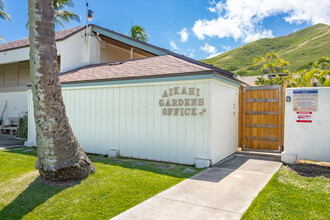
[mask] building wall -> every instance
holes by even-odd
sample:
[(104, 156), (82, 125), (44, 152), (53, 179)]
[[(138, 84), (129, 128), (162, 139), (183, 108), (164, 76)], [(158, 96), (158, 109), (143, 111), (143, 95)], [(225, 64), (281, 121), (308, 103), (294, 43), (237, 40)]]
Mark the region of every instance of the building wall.
[(0, 93), (3, 92), (25, 91), (26, 91), (26, 85), (29, 81), (29, 63), (30, 62), (26, 61), (24, 62), (19, 62), (7, 64), (0, 65)]
[(212, 162), (215, 163), (225, 158), (231, 154), (237, 151), (238, 147), (238, 99), (239, 87), (226, 84), (217, 80), (213, 80), (212, 85), (212, 119), (211, 117), (212, 125)]
[(23, 113), (27, 111), (28, 107), (28, 95), (26, 91), (24, 92), (16, 92), (0, 93), (0, 114), (1, 114), (4, 107), (6, 100), (8, 105), (3, 117), (4, 123), (8, 118), (9, 117), (18, 117), (22, 115)]
[[(70, 124), (80, 143), (86, 152), (104, 154), (108, 154), (110, 149), (118, 149), (121, 156), (186, 164), (195, 164), (195, 158), (211, 158), (210, 114), (211, 80), (194, 80), (190, 81), (160, 82), (82, 87), (73, 87), (63, 88), (63, 95)], [(187, 115), (181, 116), (182, 112), (171, 116), (163, 114), (163, 109), (173, 108), (166, 105), (166, 100), (178, 99), (203, 98), (200, 102), (201, 106), (197, 106), (196, 115)], [(35, 130), (31, 92), (29, 90), (29, 131), (28, 140), (35, 145)], [(182, 94), (170, 96), (169, 89), (173, 89), (178, 86), (181, 92), (184, 86), (186, 90), (190, 88), (199, 89), (199, 95)], [(207, 110), (202, 116), (199, 114), (203, 109)], [(167, 90), (169, 97), (162, 97)], [(184, 108), (193, 108), (186, 105)]]
[[(290, 88), (286, 89), (286, 96), (291, 96), (291, 102), (286, 102), (285, 111), (285, 118), (284, 153), (292, 153), (296, 154), (298, 159), (304, 159), (320, 161), (330, 161), (330, 137), (329, 133), (330, 129), (330, 88), (317, 88)], [(318, 89), (318, 109), (316, 112), (312, 112), (312, 123), (304, 123), (296, 121), (297, 113), (293, 109), (293, 90), (301, 90), (304, 89)]]
[[(107, 62), (114, 61), (128, 60), (131, 59), (131, 55), (130, 51), (105, 42), (104, 40), (101, 44), (101, 60), (100, 58), (101, 63)], [(133, 59), (137, 59), (147, 57), (136, 53), (135, 54), (133, 49)]]

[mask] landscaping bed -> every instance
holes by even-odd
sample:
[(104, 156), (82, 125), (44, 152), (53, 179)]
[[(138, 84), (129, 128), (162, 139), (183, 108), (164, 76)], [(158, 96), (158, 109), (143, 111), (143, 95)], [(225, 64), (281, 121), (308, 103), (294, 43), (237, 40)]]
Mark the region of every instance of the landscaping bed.
[(155, 195), (160, 192), (194, 175), (201, 170), (193, 167), (166, 163), (138, 160), (120, 158), (116, 159), (110, 159), (100, 155), (88, 155), (93, 162), (96, 168), (96, 173), (92, 174), (87, 178), (74, 184), (66, 186), (49, 186), (40, 180), (38, 171), (35, 170), (36, 150), (29, 148), (24, 147), (16, 149), (0, 150), (0, 219), (109, 219)]
[(300, 160), (296, 165), (283, 165), (278, 172), (274, 175), (270, 181), (255, 199), (247, 211), (243, 214), (242, 219), (329, 219), (330, 215), (330, 163)]

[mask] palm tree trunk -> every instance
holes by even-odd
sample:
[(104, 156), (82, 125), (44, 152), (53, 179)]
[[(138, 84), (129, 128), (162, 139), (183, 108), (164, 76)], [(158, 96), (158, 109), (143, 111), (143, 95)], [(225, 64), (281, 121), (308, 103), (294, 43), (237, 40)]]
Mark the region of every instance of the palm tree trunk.
[(87, 176), (91, 173), (95, 172), (95, 168), (82, 149), (73, 133), (68, 121), (62, 96), (57, 59), (57, 53), (55, 41), (54, 18), (54, 9), (53, 0), (28, 0), (29, 4), (29, 28), (30, 32), (29, 36), (30, 46), (30, 74), (32, 87), (35, 123), (36, 123), (37, 144), (38, 158), (36, 166), (42, 179), (48, 182), (60, 182), (81, 179)]

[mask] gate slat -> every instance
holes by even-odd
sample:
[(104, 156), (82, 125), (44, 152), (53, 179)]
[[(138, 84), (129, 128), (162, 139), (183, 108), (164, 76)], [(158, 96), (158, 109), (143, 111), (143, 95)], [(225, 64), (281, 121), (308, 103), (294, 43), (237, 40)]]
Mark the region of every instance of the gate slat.
[(279, 115), (279, 111), (246, 111), (245, 114), (260, 115)]
[(279, 125), (277, 124), (245, 124), (246, 127), (250, 127), (265, 128), (279, 128)]
[(265, 141), (278, 141), (278, 138), (276, 137), (266, 137), (250, 136), (246, 136), (245, 138), (246, 140), (250, 140)]
[(270, 99), (245, 99), (245, 102), (279, 102), (279, 99), (272, 99), (268, 98)]

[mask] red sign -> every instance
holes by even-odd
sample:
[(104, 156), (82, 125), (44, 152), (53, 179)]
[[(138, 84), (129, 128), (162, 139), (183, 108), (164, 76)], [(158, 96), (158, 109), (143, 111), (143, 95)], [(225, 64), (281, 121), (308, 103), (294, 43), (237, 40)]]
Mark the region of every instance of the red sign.
[(297, 112), (296, 122), (298, 122), (311, 123), (312, 121), (312, 112)]

